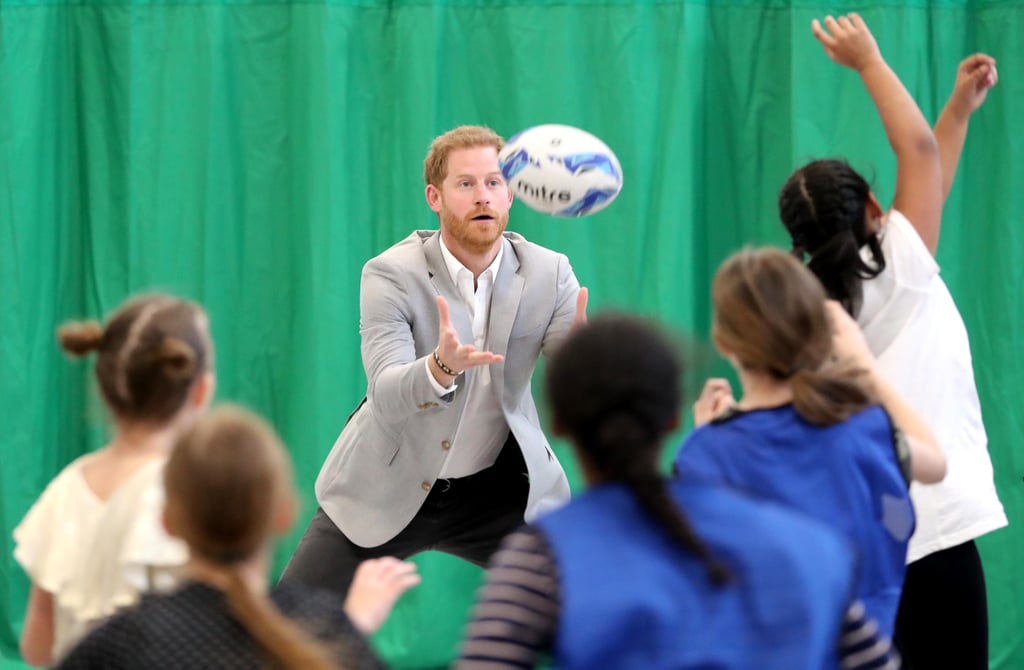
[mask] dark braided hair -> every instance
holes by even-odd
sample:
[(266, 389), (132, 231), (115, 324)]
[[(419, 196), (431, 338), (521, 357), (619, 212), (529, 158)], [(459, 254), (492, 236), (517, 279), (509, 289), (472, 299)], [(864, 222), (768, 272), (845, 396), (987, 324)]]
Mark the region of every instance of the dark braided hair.
[(550, 364), (547, 375), (547, 392), (556, 426), (573, 441), (577, 450), (603, 478), (621, 482), (628, 486), (644, 510), (660, 523), (677, 543), (703, 560), (714, 583), (725, 584), (730, 577), (726, 568), (711, 555), (669, 493), (667, 483), (659, 469), (660, 444), (672, 427), (681, 403), (681, 364), (673, 348), (653, 326), (635, 318), (624, 316), (601, 316), (575, 332), (559, 350)]
[[(815, 160), (795, 171), (782, 188), (779, 198), (780, 218), (791, 236), (794, 255), (802, 261), (809, 255), (807, 266), (823, 284), (829, 297), (840, 302), (852, 316), (859, 310), (862, 298), (862, 281), (876, 277), (885, 269), (885, 261), (877, 235), (868, 232), (866, 225), (866, 209), (871, 187), (846, 161), (831, 159)], [(865, 262), (859, 250), (866, 245), (872, 253), (873, 265)]]

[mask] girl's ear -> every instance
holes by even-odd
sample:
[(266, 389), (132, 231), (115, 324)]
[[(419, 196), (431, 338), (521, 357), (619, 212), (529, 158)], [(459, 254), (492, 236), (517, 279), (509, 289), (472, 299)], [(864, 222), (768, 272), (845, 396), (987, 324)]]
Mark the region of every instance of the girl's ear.
[(164, 529), (169, 536), (174, 537), (179, 537), (176, 525), (174, 521), (173, 516), (166, 502), (165, 501), (161, 516), (161, 522)]
[(865, 225), (868, 232), (872, 234), (876, 234), (880, 232), (882, 223), (884, 216), (884, 210), (873, 192), (869, 192), (867, 200), (865, 204)]
[(189, 398), (192, 407), (204, 410), (208, 408), (213, 397), (216, 384), (216, 378), (212, 372), (207, 371), (196, 380), (191, 390)]

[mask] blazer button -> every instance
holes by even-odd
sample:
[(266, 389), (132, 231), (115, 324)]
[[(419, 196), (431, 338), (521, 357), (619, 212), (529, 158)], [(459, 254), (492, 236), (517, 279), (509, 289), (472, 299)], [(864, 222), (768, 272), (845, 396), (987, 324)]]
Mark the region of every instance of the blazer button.
[(451, 447), (451, 443), (447, 440), (445, 440), (441, 442), (441, 448), (444, 450), (449, 450)]
[(421, 485), (421, 486), (423, 490), (428, 491), (431, 489), (431, 485), (428, 481), (423, 481)]

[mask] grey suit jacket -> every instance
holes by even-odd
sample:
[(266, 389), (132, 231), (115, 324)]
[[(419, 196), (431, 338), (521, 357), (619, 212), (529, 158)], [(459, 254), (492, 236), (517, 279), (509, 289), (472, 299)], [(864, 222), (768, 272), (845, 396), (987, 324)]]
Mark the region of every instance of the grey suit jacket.
[[(423, 359), (437, 346), (439, 324), (435, 296), (444, 295), (450, 307), (451, 320), (462, 342), (473, 342), (471, 318), (443, 262), (438, 231), (416, 231), (363, 266), (360, 295), (362, 358), (368, 382), (366, 397), (343, 428), (321, 470), (316, 483), (316, 495), (322, 509), (352, 542), (365, 547), (377, 546), (396, 536), (418, 512), (449, 453), (441, 445), (453, 440), (475, 372), (472, 368), (457, 380), (458, 389), (440, 400), (428, 380)], [(563, 470), (543, 434), (531, 391), (531, 378), (540, 353), (549, 353), (568, 333), (574, 318), (579, 284), (565, 256), (526, 241), (520, 234), (504, 233), (504, 255), (494, 283), (486, 348), (505, 357), (503, 363), (491, 365), (492, 383), (501, 390), (502, 408), (509, 426), (521, 448), (528, 470), (530, 485), (526, 514), (527, 520), (568, 500), (569, 486)]]

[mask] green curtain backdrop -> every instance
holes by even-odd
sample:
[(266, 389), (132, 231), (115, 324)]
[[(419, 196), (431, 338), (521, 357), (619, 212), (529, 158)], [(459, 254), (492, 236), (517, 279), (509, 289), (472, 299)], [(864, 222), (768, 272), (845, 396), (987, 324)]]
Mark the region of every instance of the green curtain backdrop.
[[(586, 220), (555, 220), (515, 205), (510, 228), (569, 255), (581, 282), (591, 288), (592, 309), (619, 306), (657, 316), (676, 330), (705, 338), (709, 326), (709, 280), (720, 259), (745, 243), (784, 243), (773, 203), (790, 169), (816, 155), (843, 155), (871, 177), (883, 202), (891, 197), (895, 167), (879, 123), (857, 77), (829, 62), (807, 29), (813, 16), (857, 8), (872, 27), (887, 58), (933, 121), (950, 89), (959, 58), (980, 49), (997, 57), (1002, 79), (974, 120), (948, 208), (938, 257), (969, 328), (999, 490), (1012, 524), (980, 541), (988, 573), (993, 669), (1024, 668), (1024, 553), (1020, 398), (1024, 392), (1020, 297), (1024, 292), (1024, 158), (1019, 121), (1024, 114), (1024, 1), (847, 2), (584, 0), (313, 1), (233, 0), (1, 0), (0, 5), (0, 561), (0, 648), (14, 668), (28, 583), (12, 557), (11, 531), (51, 477), (71, 459), (102, 444), (109, 430), (86, 363), (65, 360), (54, 343), (54, 327), (66, 318), (104, 316), (132, 292), (160, 289), (195, 298), (208, 307), (217, 346), (218, 398), (239, 401), (266, 414), (293, 450), (306, 521), (315, 509), (311, 488), (320, 464), (365, 387), (358, 345), (358, 280), (362, 263), (414, 229), (437, 226), (422, 197), (421, 161), (431, 137), (460, 123), (486, 123), (506, 135), (544, 121), (578, 125), (602, 137), (620, 156), (625, 188), (612, 207)], [(452, 659), (481, 572), (445, 555), (422, 555), (423, 585), (407, 595), (374, 643), (397, 668), (442, 667)], [(280, 571), (302, 528), (282, 541), (274, 568)], [(558, 451), (577, 486), (577, 472), (564, 444)]]

